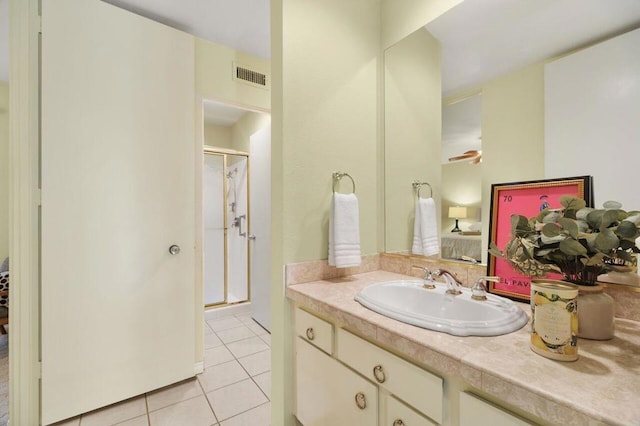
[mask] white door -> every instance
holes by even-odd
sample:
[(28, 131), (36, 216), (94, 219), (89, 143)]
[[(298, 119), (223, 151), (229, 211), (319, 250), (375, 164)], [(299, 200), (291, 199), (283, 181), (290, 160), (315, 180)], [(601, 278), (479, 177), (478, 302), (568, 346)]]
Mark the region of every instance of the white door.
[(250, 197), (251, 238), (249, 242), (250, 248), (250, 280), (252, 317), (266, 329), (270, 331), (270, 300), (271, 256), (270, 212), (271, 176), (270, 170), (271, 164), (271, 126), (269, 125), (250, 136), (250, 153), (251, 163), (250, 186), (251, 190)]
[[(195, 209), (194, 204), (196, 149), (194, 138), (194, 68), (193, 37), (96, 0), (43, 0), (42, 5), (42, 256), (41, 326), (42, 376), (41, 380), (42, 424), (49, 424), (195, 375), (195, 305), (194, 264)], [(181, 253), (173, 255), (168, 252), (171, 245), (180, 245)]]

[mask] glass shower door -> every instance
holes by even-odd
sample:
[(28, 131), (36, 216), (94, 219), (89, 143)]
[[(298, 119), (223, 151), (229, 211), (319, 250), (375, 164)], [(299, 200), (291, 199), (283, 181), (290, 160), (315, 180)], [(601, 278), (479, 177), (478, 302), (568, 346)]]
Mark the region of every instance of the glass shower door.
[(225, 231), (225, 208), (224, 204), (225, 188), (225, 155), (205, 154), (204, 159), (203, 185), (204, 219), (204, 277), (205, 287), (204, 295), (205, 305), (225, 303), (226, 262)]
[(207, 151), (204, 156), (203, 188), (204, 214), (204, 289), (206, 306), (237, 303), (249, 300), (248, 267), (248, 161), (247, 155), (236, 155), (219, 152), (211, 152)]

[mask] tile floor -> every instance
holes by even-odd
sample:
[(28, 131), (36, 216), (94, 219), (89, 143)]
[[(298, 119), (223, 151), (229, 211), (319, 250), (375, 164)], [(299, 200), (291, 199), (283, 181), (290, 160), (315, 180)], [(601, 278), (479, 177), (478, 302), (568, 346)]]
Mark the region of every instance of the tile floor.
[(250, 317), (246, 307), (239, 306), (205, 311), (205, 340), (204, 371), (195, 378), (98, 410), (56, 424), (56, 426), (107, 426), (111, 425), (128, 426), (213, 426), (268, 426), (270, 422), (270, 393), (271, 383), (270, 360), (270, 335)]

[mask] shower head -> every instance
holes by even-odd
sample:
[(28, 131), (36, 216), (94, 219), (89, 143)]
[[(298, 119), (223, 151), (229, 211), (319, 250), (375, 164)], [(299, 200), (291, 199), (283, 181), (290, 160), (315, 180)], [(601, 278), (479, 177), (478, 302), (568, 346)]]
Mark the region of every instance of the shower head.
[(237, 172), (237, 168), (236, 168), (232, 170), (228, 172), (227, 172), (226, 176), (228, 179), (232, 179)]

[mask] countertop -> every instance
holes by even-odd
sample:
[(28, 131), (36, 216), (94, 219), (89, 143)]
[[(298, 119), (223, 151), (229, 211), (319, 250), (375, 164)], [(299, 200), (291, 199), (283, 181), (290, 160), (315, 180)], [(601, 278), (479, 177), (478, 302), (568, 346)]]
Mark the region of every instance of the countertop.
[[(447, 376), (460, 379), (496, 398), (553, 424), (574, 425), (640, 425), (640, 323), (630, 320), (616, 319), (616, 337), (609, 341), (595, 341), (580, 339), (578, 343), (579, 359), (574, 362), (559, 362), (537, 355), (529, 349), (530, 329), (528, 325), (513, 333), (491, 337), (460, 337), (424, 329), (399, 322), (376, 313), (364, 307), (354, 300), (355, 293), (365, 287), (382, 281), (417, 278), (380, 270), (335, 279), (291, 285), (286, 288), (286, 296), (300, 306), (330, 318), (368, 339), (391, 348), (401, 355)], [(519, 304), (522, 309), (529, 314), (529, 305)]]

